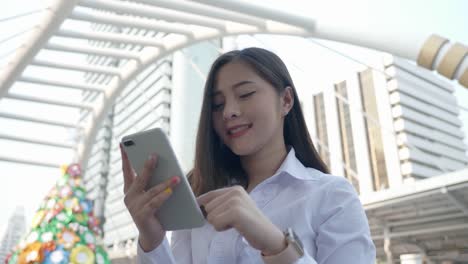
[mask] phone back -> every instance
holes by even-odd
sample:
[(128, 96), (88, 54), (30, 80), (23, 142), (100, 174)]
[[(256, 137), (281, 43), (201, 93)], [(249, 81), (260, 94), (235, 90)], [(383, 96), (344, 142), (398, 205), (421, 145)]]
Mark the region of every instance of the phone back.
[(174, 176), (179, 176), (181, 181), (174, 189), (172, 194), (169, 198), (156, 213), (161, 224), (165, 230), (174, 230), (187, 229), (199, 227), (204, 225), (205, 221), (194, 196), (187, 179), (183, 173), (168, 139), (165, 133), (160, 128), (156, 128), (125, 136), (122, 140), (122, 144), (136, 173), (141, 173), (145, 162), (151, 153), (156, 153), (158, 156), (157, 166), (152, 175), (149, 183), (147, 187), (148, 189)]

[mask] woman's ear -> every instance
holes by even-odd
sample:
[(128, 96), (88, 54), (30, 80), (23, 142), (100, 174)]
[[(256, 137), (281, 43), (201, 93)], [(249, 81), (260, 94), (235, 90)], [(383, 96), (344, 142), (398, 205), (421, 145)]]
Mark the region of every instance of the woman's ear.
[(282, 96), (281, 95), (282, 103), (282, 112), (283, 116), (286, 116), (292, 108), (294, 104), (294, 96), (292, 87), (288, 86), (284, 89)]

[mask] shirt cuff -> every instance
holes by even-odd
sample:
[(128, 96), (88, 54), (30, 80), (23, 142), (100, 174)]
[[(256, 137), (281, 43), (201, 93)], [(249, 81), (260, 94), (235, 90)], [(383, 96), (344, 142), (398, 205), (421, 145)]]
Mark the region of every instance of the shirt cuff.
[(156, 248), (151, 251), (147, 252), (144, 252), (139, 243), (137, 243), (137, 263), (140, 264), (151, 264), (164, 263), (171, 264), (171, 263), (175, 264), (175, 260), (168, 241), (166, 237), (161, 244)]

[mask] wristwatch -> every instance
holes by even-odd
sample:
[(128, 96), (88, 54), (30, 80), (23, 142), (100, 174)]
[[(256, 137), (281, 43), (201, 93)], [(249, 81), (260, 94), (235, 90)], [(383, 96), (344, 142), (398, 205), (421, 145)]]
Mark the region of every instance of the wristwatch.
[(265, 264), (285, 264), (294, 263), (304, 255), (303, 245), (298, 237), (292, 229), (293, 228), (288, 228), (283, 232), (286, 240), (287, 246), (283, 251), (275, 255), (267, 256), (262, 255), (263, 260)]

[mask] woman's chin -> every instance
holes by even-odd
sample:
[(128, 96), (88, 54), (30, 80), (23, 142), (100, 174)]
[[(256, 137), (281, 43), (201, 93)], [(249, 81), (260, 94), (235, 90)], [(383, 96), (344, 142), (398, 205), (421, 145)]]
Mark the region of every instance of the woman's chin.
[(254, 146), (251, 144), (233, 144), (229, 146), (229, 147), (233, 153), (239, 156), (248, 156), (254, 153), (255, 151), (255, 146)]

